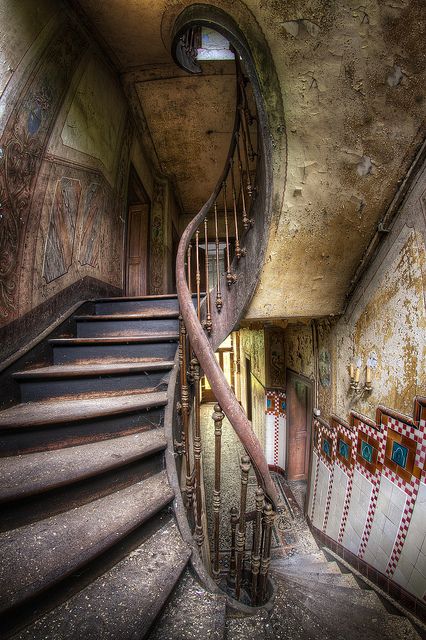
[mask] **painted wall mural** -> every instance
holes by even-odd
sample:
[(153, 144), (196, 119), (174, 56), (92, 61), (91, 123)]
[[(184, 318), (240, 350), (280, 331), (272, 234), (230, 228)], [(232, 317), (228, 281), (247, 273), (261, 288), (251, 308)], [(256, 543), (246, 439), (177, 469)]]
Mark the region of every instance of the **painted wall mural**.
[(0, 238), (0, 319), (3, 325), (17, 317), (19, 289), (18, 284), (20, 259), (23, 249), (23, 239), (28, 218), (30, 214), (34, 188), (50, 131), (68, 86), (70, 76), (87, 45), (80, 34), (74, 30), (66, 20), (60, 24), (54, 37), (42, 54), (29, 82), (25, 86), (17, 99), (13, 110), (0, 138), (0, 199), (2, 215), (2, 224)]
[(126, 101), (117, 79), (103, 60), (94, 43), (89, 43), (79, 26), (67, 12), (59, 12), (49, 23), (49, 28), (42, 32), (12, 76), (2, 100), (13, 94), (13, 108), (9, 109), (9, 103), (0, 103), (0, 113), (10, 113), (0, 136), (0, 325), (9, 324), (86, 276), (118, 288), (122, 287), (124, 236), (130, 151), (134, 136), (133, 126), (127, 115)]
[(375, 421), (352, 411), (349, 423), (333, 415), (329, 424), (321, 419), (314, 419), (314, 441), (308, 514), (315, 527), (421, 600), (426, 600), (426, 466), (426, 398), (416, 396), (412, 418), (381, 406), (377, 408)]
[(67, 272), (72, 263), (75, 238), (76, 225), (81, 193), (81, 184), (79, 180), (63, 177), (57, 180), (53, 204), (50, 216), (49, 227), (44, 255), (44, 261), (43, 276), (46, 282), (51, 282)]
[(284, 389), (286, 380), (285, 359), (284, 334), (282, 330), (277, 329), (265, 328), (265, 365), (266, 369), (265, 374), (265, 378), (266, 386), (270, 388), (279, 388)]

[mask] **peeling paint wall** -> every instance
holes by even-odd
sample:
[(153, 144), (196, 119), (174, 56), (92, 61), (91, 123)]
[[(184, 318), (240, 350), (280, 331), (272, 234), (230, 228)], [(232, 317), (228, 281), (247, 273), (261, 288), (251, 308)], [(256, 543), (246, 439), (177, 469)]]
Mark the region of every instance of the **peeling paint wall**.
[[(314, 333), (311, 326), (299, 324), (289, 325), (285, 332), (286, 367), (316, 380), (316, 403), (326, 420), (333, 413), (344, 419), (348, 419), (350, 411), (354, 410), (374, 419), (377, 406), (381, 404), (402, 413), (411, 414), (414, 396), (426, 394), (426, 261), (425, 238), (426, 202), (426, 166), (417, 176), (396, 218), (391, 231), (384, 240), (375, 258), (362, 278), (349, 303), (346, 312), (342, 317), (314, 321)], [(350, 363), (360, 358), (360, 387), (357, 391), (350, 388)], [(366, 368), (369, 358), (373, 364), (371, 392), (365, 389)]]
[(266, 422), (265, 413), (265, 341), (263, 329), (253, 329), (245, 328), (240, 330), (240, 370), (241, 392), (241, 402), (246, 412), (247, 410), (247, 391), (248, 377), (246, 365), (246, 359), (250, 360), (251, 375), (250, 377), (252, 404), (252, 422), (253, 428), (262, 446), (265, 447), (265, 426)]
[[(376, 405), (381, 404), (407, 414), (411, 414), (414, 396), (426, 392), (426, 313), (425, 309), (426, 279), (425, 225), (426, 203), (426, 170), (425, 166), (407, 197), (393, 228), (354, 294), (347, 311), (334, 328), (332, 338), (335, 343), (336, 382), (335, 387), (335, 411), (344, 418), (352, 408), (374, 419)], [(361, 359), (360, 385), (364, 387), (367, 358), (371, 357), (378, 363), (373, 371), (372, 391), (356, 392), (349, 389), (349, 362), (355, 356)]]

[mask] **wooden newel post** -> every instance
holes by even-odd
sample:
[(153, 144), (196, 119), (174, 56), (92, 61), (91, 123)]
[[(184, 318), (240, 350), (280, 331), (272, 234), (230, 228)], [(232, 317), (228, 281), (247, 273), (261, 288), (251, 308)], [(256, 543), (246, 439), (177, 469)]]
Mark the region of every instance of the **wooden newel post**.
[(212, 573), (215, 580), (219, 582), (220, 576), (219, 551), (220, 525), (221, 488), (221, 449), (222, 423), (224, 415), (219, 404), (215, 404), (212, 417), (215, 424), (215, 476), (213, 498), (213, 518), (214, 522), (213, 557), (213, 564)]
[(247, 492), (248, 478), (249, 472), (251, 465), (249, 456), (241, 456), (241, 462), (240, 466), (241, 470), (241, 484), (240, 505), (239, 520), (236, 535), (236, 571), (235, 594), (236, 599), (239, 599), (241, 590), (241, 585), (244, 565), (245, 543), (246, 513)]
[(271, 546), (272, 528), (275, 516), (272, 506), (268, 501), (263, 508), (263, 523), (264, 531), (262, 556), (260, 566), (259, 591), (259, 597), (262, 602), (265, 598), (265, 594), (268, 574), (271, 560)]
[(256, 491), (255, 500), (255, 519), (253, 525), (253, 546), (251, 562), (252, 582), (251, 588), (252, 598), (252, 604), (255, 605), (257, 601), (257, 595), (258, 579), (260, 568), (260, 555), (262, 535), (262, 513), (264, 505), (264, 492), (259, 486)]

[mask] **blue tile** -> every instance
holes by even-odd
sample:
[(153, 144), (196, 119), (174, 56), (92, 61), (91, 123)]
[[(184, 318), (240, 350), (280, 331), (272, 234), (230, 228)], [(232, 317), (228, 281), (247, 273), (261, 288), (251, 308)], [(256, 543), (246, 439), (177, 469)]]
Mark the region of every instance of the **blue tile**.
[(347, 460), (349, 459), (350, 448), (348, 444), (344, 441), (341, 439), (339, 439), (339, 454)]
[(368, 443), (362, 440), (361, 441), (361, 455), (367, 462), (372, 463), (373, 463), (373, 446)]
[(323, 450), (325, 454), (329, 457), (331, 457), (331, 446), (329, 442), (326, 438), (323, 438), (322, 447)]
[(399, 466), (405, 469), (406, 468), (408, 453), (408, 448), (397, 442), (393, 441), (392, 446), (392, 452), (391, 457), (392, 461), (396, 463)]

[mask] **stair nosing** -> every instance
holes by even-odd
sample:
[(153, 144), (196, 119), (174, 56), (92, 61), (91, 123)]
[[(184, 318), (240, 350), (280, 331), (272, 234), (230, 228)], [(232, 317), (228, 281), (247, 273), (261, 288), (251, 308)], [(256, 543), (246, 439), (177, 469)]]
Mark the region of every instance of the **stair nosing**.
[(125, 337), (119, 336), (109, 336), (85, 338), (80, 338), (76, 337), (70, 338), (54, 338), (49, 340), (49, 344), (60, 346), (68, 346), (87, 345), (91, 344), (95, 345), (100, 344), (120, 344), (143, 343), (177, 342), (179, 338), (178, 332), (174, 333), (157, 334), (146, 334), (135, 336), (129, 336)]
[(136, 320), (140, 321), (147, 320), (162, 320), (179, 319), (179, 311), (167, 311), (164, 313), (149, 313), (145, 312), (129, 313), (105, 314), (76, 315), (72, 318), (79, 322), (94, 322), (99, 321), (103, 322), (112, 321), (132, 321)]

